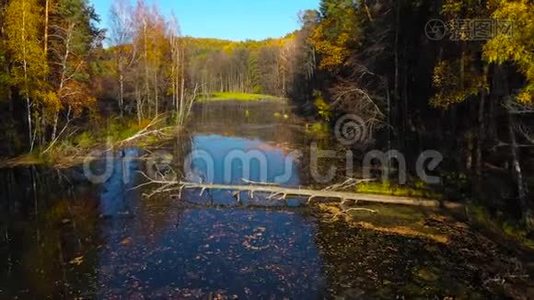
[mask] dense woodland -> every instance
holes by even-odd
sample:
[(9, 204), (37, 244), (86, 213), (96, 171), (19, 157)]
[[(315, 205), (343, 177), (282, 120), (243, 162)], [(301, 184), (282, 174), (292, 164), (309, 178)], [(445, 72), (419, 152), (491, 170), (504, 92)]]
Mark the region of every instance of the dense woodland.
[[(3, 140), (2, 156), (10, 156), (29, 151), (42, 151), (61, 140), (76, 127), (91, 128), (103, 118), (118, 117), (133, 118), (140, 123), (168, 111), (179, 124), (184, 124), (195, 98), (215, 92), (239, 92), (268, 94), (290, 98), (305, 115), (332, 123), (343, 113), (358, 113), (375, 133), (378, 147), (403, 150), (407, 155), (431, 148), (445, 153), (444, 171), (450, 172), (448, 184), (464, 192), (461, 196), (478, 198), (494, 208), (508, 207), (528, 225), (532, 206), (529, 190), (533, 183), (532, 145), (534, 138), (532, 119), (534, 95), (534, 5), (527, 0), (507, 1), (466, 1), (322, 0), (319, 11), (304, 11), (300, 16), (303, 28), (280, 39), (238, 42), (182, 37), (177, 18), (167, 18), (155, 7), (139, 2), (133, 4), (125, 0), (116, 0), (110, 13), (112, 24), (106, 32), (98, 27), (99, 18), (86, 0), (1, 0), (0, 5), (0, 92)], [(513, 22), (513, 30), (481, 40), (472, 40), (465, 36), (432, 40), (425, 35), (425, 26), (430, 19), (440, 19), (447, 23), (462, 19), (488, 19)], [(511, 189), (496, 190), (495, 186), (505, 186)]]
[[(444, 186), (455, 187), (465, 192), (463, 197), (473, 197), (498, 210), (506, 207), (519, 214), (527, 225), (531, 225), (532, 198), (527, 188), (533, 184), (532, 143), (534, 139), (532, 119), (534, 95), (534, 6), (531, 1), (374, 1), (322, 0), (320, 12), (307, 12), (303, 17), (303, 28), (301, 33), (306, 35), (304, 49), (314, 53), (303, 58), (316, 60), (313, 76), (304, 67), (295, 79), (292, 97), (304, 105), (309, 104), (311, 99), (319, 97), (326, 99), (332, 111), (353, 112), (362, 117), (373, 128), (382, 127), (382, 132), (387, 132), (385, 148), (400, 149), (407, 155), (427, 149), (437, 149), (445, 155), (443, 172), (454, 170), (445, 180)], [(454, 27), (458, 20), (478, 19), (513, 23), (509, 32), (497, 32), (483, 40), (473, 40), (469, 35), (469, 27)], [(425, 26), (430, 19), (440, 19), (455, 31), (439, 40), (433, 40), (425, 35)]]
[(235, 92), (265, 94), (285, 97), (290, 79), (292, 65), (293, 45), (292, 35), (282, 39), (274, 39), (262, 41), (254, 41), (238, 42), (204, 39), (184, 38), (190, 56), (189, 63), (189, 74), (192, 81), (201, 83), (203, 94), (208, 94), (212, 92)]

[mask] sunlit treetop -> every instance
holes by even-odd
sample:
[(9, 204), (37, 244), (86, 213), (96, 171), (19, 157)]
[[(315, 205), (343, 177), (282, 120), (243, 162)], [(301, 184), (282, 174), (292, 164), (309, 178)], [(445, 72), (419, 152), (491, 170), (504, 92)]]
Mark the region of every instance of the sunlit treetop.
[(491, 63), (503, 64), (509, 62), (513, 63), (525, 77), (526, 82), (524, 88), (517, 94), (517, 101), (524, 103), (534, 103), (534, 4), (526, 0), (518, 1), (499, 1), (498, 5), (491, 17), (498, 21), (505, 21), (512, 24), (512, 29), (508, 31), (499, 32), (495, 37), (488, 41), (484, 48), (484, 57)]

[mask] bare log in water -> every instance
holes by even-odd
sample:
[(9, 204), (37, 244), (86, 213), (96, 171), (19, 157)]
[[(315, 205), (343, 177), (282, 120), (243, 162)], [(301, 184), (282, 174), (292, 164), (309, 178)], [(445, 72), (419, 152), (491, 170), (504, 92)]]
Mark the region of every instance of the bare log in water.
[(315, 199), (330, 199), (349, 200), (374, 203), (393, 204), (428, 207), (438, 207), (442, 206), (449, 207), (459, 207), (458, 204), (427, 199), (407, 197), (403, 197), (371, 194), (346, 192), (317, 190), (294, 188), (290, 188), (275, 186), (253, 185), (233, 185), (211, 184), (207, 184), (185, 183), (181, 183), (183, 189), (220, 190), (225, 190), (237, 192), (262, 193), (269, 194), (269, 199), (276, 199), (276, 196), (282, 196), (277, 199), (285, 200), (289, 196), (303, 197), (308, 198), (308, 203), (310, 203)]
[(257, 194), (267, 194), (268, 199), (285, 200), (290, 196), (307, 198), (307, 204), (311, 204), (319, 199), (338, 199), (343, 203), (347, 201), (390, 204), (435, 208), (439, 207), (452, 208), (460, 208), (461, 204), (444, 201), (411, 197), (405, 197), (362, 193), (338, 191), (326, 190), (318, 190), (256, 184), (240, 185), (210, 184), (196, 183), (177, 181), (162, 181), (154, 180), (143, 174), (149, 181), (138, 187), (154, 184), (162, 185), (150, 194), (144, 196), (151, 197), (157, 194), (168, 192), (179, 192), (180, 197), (183, 190), (201, 190), (201, 195), (207, 190), (224, 190), (238, 193), (241, 192), (247, 192), (252, 195)]

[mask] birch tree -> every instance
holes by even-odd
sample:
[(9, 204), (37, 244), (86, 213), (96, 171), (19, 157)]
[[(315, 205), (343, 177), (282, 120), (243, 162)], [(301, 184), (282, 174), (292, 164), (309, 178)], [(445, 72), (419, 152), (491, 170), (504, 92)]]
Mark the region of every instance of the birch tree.
[(65, 118), (65, 127), (70, 123), (72, 116), (79, 115), (84, 109), (94, 107), (96, 100), (89, 87), (90, 77), (88, 64), (89, 56), (95, 45), (95, 41), (99, 38), (100, 32), (94, 28), (91, 22), (96, 18), (93, 11), (84, 0), (59, 0), (50, 21), (49, 47), (50, 55), (51, 84), (53, 88), (53, 95), (57, 100), (56, 104), (51, 110), (52, 117), (51, 124), (52, 130), (50, 142), (54, 143), (58, 137), (58, 126), (61, 112)]
[(117, 0), (113, 2), (110, 14), (110, 20), (111, 24), (110, 29), (110, 38), (116, 71), (116, 75), (119, 87), (118, 96), (118, 104), (121, 116), (124, 114), (126, 88), (126, 79), (128, 71), (130, 70), (137, 58), (137, 53), (135, 44), (132, 44), (134, 26), (132, 17), (133, 9), (126, 0)]
[(177, 19), (173, 16), (169, 25), (169, 34), (170, 52), (171, 58), (169, 78), (170, 84), (170, 94), (172, 97), (172, 101), (178, 121), (182, 120), (185, 110), (184, 100), (185, 94), (185, 51)]
[(133, 41), (134, 45), (139, 51), (140, 58), (137, 67), (138, 74), (142, 74), (139, 79), (142, 86), (136, 86), (136, 91), (138, 107), (138, 118), (141, 120), (144, 114), (145, 104), (147, 116), (151, 117), (158, 114), (163, 83), (162, 66), (165, 51), (167, 46), (165, 21), (155, 6), (151, 8), (147, 6), (140, 0), (137, 4), (134, 15), (136, 27), (134, 33)]
[(36, 133), (34, 127), (34, 118), (33, 114), (34, 108), (40, 97), (39, 92), (44, 85), (43, 80), (47, 71), (46, 60), (42, 45), (41, 36), (41, 11), (36, 0), (12, 0), (8, 5), (6, 10), (5, 17), (6, 48), (11, 61), (10, 76), (11, 85), (17, 88), (20, 95), (26, 103), (26, 118), (30, 151), (32, 151), (34, 147)]

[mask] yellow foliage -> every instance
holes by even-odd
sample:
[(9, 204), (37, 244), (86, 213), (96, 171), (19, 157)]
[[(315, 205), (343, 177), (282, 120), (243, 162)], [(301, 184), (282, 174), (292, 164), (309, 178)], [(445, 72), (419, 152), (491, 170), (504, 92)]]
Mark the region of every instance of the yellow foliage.
[[(483, 75), (471, 72), (466, 73), (462, 76), (461, 72), (462, 66), (461, 67), (462, 62), (460, 59), (455, 61), (440, 61), (434, 69), (432, 81), (436, 91), (435, 95), (431, 98), (431, 104), (436, 107), (447, 108), (451, 105), (463, 102), (468, 98), (476, 95), (483, 89), (487, 89), (487, 84)], [(465, 58), (464, 64), (467, 64), (468, 59)]]
[(525, 77), (526, 81), (526, 86), (517, 94), (517, 101), (524, 103), (534, 103), (534, 12), (534, 4), (530, 1), (522, 0), (516, 1), (498, 1), (495, 11), (491, 17), (498, 22), (506, 22), (513, 25), (511, 30), (500, 32), (485, 44), (484, 49), (484, 58), (491, 63), (502, 64), (509, 62), (514, 63)]
[(325, 101), (320, 92), (316, 91), (314, 93), (315, 100), (314, 101), (314, 105), (322, 119), (326, 120), (330, 120), (331, 114), (331, 108), (329, 104)]
[(353, 8), (347, 8), (343, 10), (343, 15), (334, 17), (326, 17), (313, 29), (308, 39), (309, 42), (321, 56), (319, 67), (322, 69), (331, 70), (343, 64), (352, 52), (351, 47), (358, 42), (358, 20), (356, 12)]
[(12, 0), (7, 7), (5, 13), (5, 33), (7, 38), (5, 42), (6, 47), (13, 65), (10, 70), (10, 78), (11, 84), (18, 87), (22, 94), (29, 98), (33, 92), (41, 87), (42, 83), (40, 82), (47, 72), (47, 65), (43, 49), (39, 40), (41, 24), (41, 10), (36, 0)]

